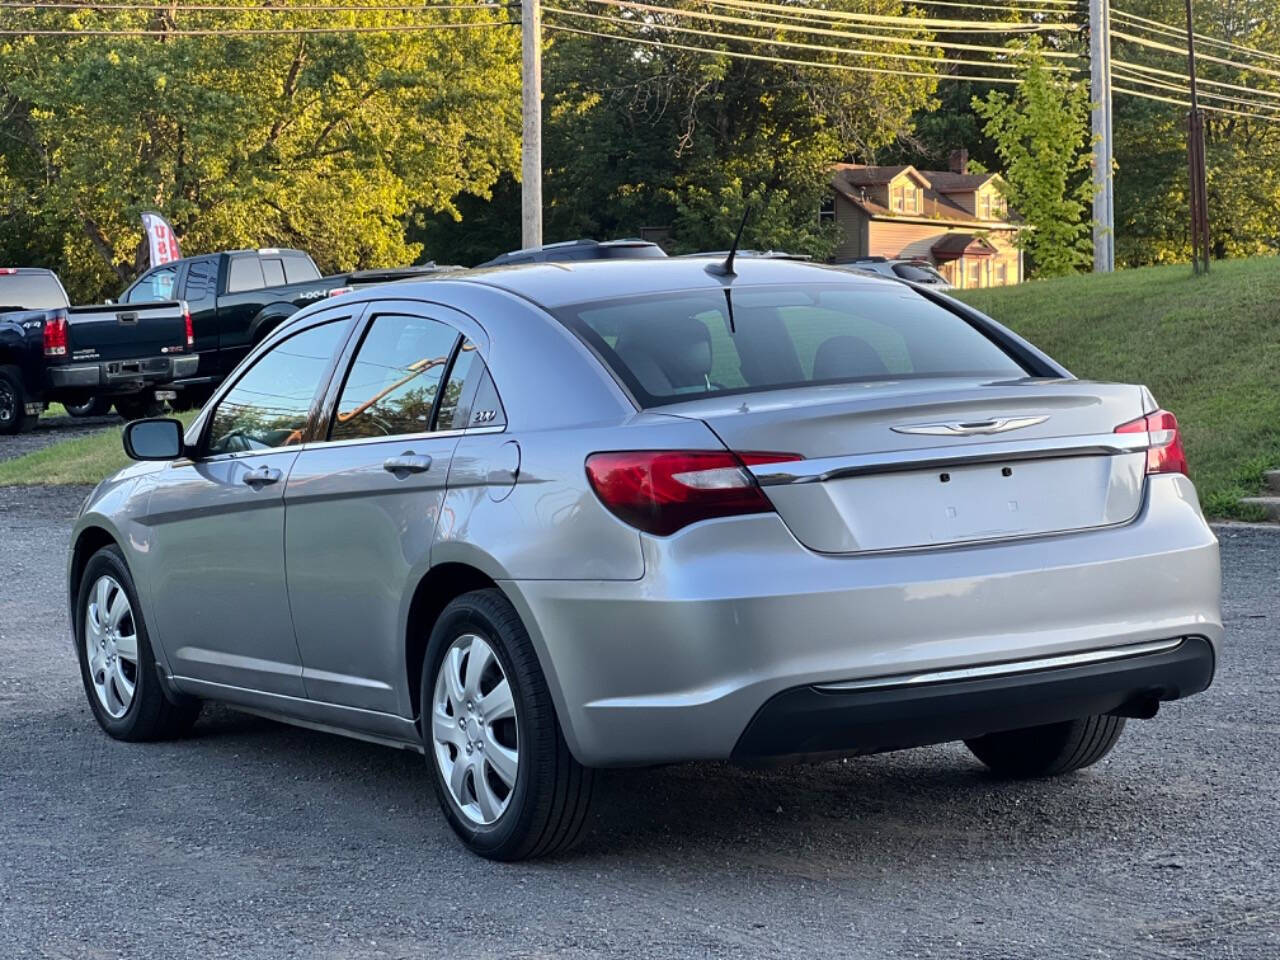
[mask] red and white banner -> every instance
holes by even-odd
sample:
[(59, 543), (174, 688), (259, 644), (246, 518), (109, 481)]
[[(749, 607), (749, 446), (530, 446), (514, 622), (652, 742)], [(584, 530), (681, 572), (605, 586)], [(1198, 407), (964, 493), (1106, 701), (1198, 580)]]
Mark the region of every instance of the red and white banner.
[(154, 267), (182, 258), (178, 241), (170, 224), (161, 214), (154, 212), (144, 212), (141, 216), (149, 240), (150, 258), (150, 266)]

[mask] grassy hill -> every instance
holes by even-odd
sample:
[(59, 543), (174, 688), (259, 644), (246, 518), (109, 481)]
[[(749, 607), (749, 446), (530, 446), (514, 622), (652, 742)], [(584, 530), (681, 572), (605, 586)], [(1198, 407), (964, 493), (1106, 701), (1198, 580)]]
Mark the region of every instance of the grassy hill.
[(1177, 414), (1184, 436), (1191, 470), (1206, 511), (1214, 516), (1256, 519), (1238, 506), (1238, 498), (1259, 491), (1264, 469), (1280, 467), (1280, 257), (1214, 263), (1209, 277), (1193, 277), (1189, 266), (1181, 265), (1125, 270), (1109, 275), (1081, 275), (989, 290), (957, 291), (962, 299), (1026, 336), (1081, 378), (1146, 383), (1161, 405)]

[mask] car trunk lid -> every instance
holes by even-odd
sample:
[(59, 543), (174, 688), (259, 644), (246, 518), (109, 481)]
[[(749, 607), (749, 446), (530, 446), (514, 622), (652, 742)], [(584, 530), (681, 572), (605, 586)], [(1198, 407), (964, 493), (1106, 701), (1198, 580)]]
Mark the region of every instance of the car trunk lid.
[(751, 470), (780, 515), (800, 542), (817, 551), (839, 553), (918, 548), (1066, 532), (1127, 522), (1140, 508), (1145, 470), (1146, 434), (1114, 434), (1115, 427), (1147, 412), (1147, 395), (1141, 387), (1063, 379), (984, 380), (969, 378), (935, 378), (857, 383), (715, 397), (666, 406), (662, 412), (704, 421), (732, 451), (774, 451), (800, 454), (802, 461), (755, 465)]

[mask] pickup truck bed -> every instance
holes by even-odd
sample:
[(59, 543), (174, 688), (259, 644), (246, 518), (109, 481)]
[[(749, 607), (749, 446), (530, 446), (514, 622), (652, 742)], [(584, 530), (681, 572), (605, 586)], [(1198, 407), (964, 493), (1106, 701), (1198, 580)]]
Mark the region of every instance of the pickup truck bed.
[[(60, 284), (51, 272), (30, 268), (6, 268), (0, 272), (0, 432), (12, 432), (30, 426), (49, 401), (77, 405), (95, 398), (110, 399), (125, 417), (146, 415), (155, 404), (153, 391), (179, 377), (191, 377), (197, 370), (187, 309), (179, 300), (127, 305), (69, 306)], [(21, 298), (28, 296), (31, 309), (12, 309)], [(6, 285), (15, 291), (6, 296)]]

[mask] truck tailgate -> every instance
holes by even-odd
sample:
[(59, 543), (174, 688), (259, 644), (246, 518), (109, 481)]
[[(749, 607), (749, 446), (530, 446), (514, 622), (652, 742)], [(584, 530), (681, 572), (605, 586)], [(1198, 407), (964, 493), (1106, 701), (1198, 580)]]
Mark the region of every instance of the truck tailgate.
[(70, 362), (90, 361), (131, 360), (185, 353), (190, 349), (186, 305), (179, 301), (74, 307), (68, 311), (68, 358)]

